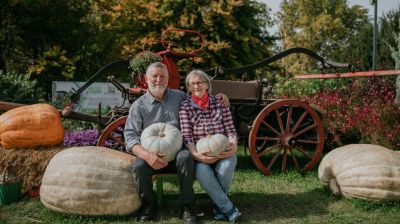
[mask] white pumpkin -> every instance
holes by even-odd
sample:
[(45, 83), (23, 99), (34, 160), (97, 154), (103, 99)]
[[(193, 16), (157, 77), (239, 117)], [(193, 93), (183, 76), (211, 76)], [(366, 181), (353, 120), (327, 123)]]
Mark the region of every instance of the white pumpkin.
[(75, 147), (66, 149), (56, 154), (50, 161), (44, 173), (40, 190), (40, 198), (43, 205), (53, 211), (65, 213), (96, 216), (101, 215), (126, 215), (134, 212), (140, 207), (141, 203), (137, 188), (132, 173), (132, 165), (135, 158), (128, 154), (102, 147), (89, 146), (87, 147)]
[(318, 175), (321, 183), (325, 186), (329, 186), (334, 194), (338, 195), (342, 194), (346, 197), (351, 197), (365, 199), (394, 201), (392, 200), (400, 200), (400, 153), (377, 145), (363, 144), (353, 144), (338, 148), (328, 153), (322, 160), (318, 170)]
[(219, 153), (224, 151), (229, 150), (230, 146), (228, 138), (225, 135), (221, 134), (215, 134), (213, 135), (208, 135), (205, 137), (199, 140), (196, 144), (196, 148), (197, 152), (201, 153), (205, 153), (206, 156), (214, 157), (218, 155)]
[(163, 123), (156, 123), (151, 125), (144, 129), (141, 135), (141, 144), (145, 149), (149, 151), (157, 154), (161, 156), (168, 162), (169, 162), (175, 159), (177, 152), (181, 150), (182, 146), (182, 136), (180, 131), (174, 126), (169, 124)]

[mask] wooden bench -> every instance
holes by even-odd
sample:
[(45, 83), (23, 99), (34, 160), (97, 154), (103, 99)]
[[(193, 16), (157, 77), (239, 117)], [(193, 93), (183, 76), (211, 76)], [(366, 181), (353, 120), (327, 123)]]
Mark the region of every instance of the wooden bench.
[(175, 183), (179, 185), (178, 177), (176, 173), (162, 173), (164, 174), (159, 174), (153, 175), (153, 181), (155, 181), (156, 187), (155, 194), (156, 192), (156, 205), (159, 209), (160, 208), (162, 207), (164, 203), (163, 194), (164, 186), (164, 182), (170, 182)]

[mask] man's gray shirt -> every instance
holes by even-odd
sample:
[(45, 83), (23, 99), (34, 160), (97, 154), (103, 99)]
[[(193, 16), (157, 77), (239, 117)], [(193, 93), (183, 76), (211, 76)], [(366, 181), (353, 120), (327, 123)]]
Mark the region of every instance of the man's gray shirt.
[(130, 151), (133, 146), (140, 143), (140, 138), (141, 134), (144, 129), (152, 124), (157, 123), (165, 123), (170, 124), (180, 129), (179, 116), (179, 111), (181, 102), (185, 100), (187, 97), (185, 93), (179, 90), (167, 89), (165, 97), (161, 102), (157, 100), (148, 92), (139, 98), (131, 105), (127, 121), (125, 125), (124, 134), (126, 145), (126, 150)]

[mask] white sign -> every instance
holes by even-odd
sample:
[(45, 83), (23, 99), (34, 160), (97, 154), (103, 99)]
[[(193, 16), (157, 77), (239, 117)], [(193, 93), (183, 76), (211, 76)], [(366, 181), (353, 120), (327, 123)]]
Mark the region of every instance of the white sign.
[[(99, 103), (100, 103), (103, 110), (121, 106), (127, 107), (131, 106), (130, 105), (127, 99), (124, 104), (124, 102), (121, 91), (118, 90), (113, 84), (105, 82), (94, 82), (84, 91), (80, 94), (80, 98), (76, 104), (74, 104), (74, 111), (87, 112), (97, 112)], [(73, 93), (86, 83), (84, 82), (74, 82), (54, 81), (52, 84), (52, 101), (55, 102), (63, 96), (68, 93)], [(129, 83), (121, 83), (125, 88), (130, 88)]]

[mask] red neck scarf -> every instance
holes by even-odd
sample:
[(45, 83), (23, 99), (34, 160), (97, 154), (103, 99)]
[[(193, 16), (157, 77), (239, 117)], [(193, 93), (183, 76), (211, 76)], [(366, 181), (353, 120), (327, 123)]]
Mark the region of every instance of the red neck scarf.
[(193, 95), (191, 97), (192, 101), (195, 103), (201, 108), (205, 110), (207, 110), (209, 106), (209, 96), (207, 92), (200, 98)]

